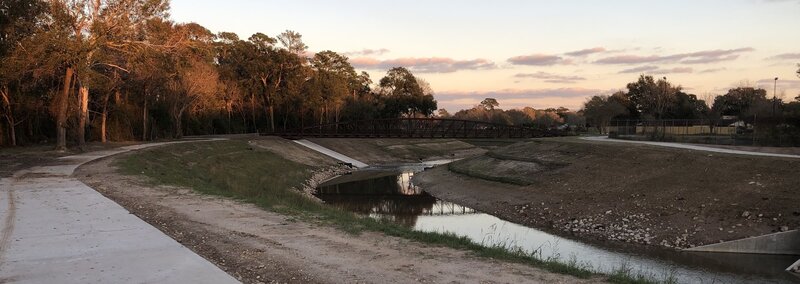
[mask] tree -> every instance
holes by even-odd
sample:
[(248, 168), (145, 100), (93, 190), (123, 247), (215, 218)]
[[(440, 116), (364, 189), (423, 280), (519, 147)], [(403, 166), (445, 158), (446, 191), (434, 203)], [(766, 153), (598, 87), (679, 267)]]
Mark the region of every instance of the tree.
[(709, 110), (708, 106), (704, 100), (700, 100), (694, 95), (685, 93), (681, 91), (675, 92), (675, 98), (673, 104), (669, 106), (664, 116), (665, 118), (680, 119), (699, 119), (707, 116), (710, 110)]
[[(24, 52), (19, 48), (25, 38), (42, 29), (42, 21), (48, 5), (43, 1), (35, 0), (9, 0), (0, 3), (0, 109), (6, 122), (9, 133), (9, 143), (12, 147), (17, 145), (16, 128), (18, 124), (15, 111), (20, 92), (11, 92), (11, 86), (15, 81), (20, 84), (22, 75), (27, 70), (19, 68), (27, 65), (20, 62), (13, 62), (9, 56), (13, 51)], [(0, 144), (2, 144), (2, 135), (0, 135)]]
[(497, 100), (493, 98), (486, 98), (482, 101), (481, 101), (480, 105), (486, 109), (491, 111), (492, 110), (493, 110), (500, 105), (499, 104)]
[(395, 117), (399, 115), (414, 116), (418, 114), (424, 116), (430, 116), (436, 109), (436, 102), (433, 98), (433, 94), (426, 94), (416, 77), (408, 70), (402, 67), (396, 67), (389, 70), (386, 76), (379, 81), (379, 86), (385, 101), (384, 115), (388, 117)]
[(182, 121), (186, 112), (197, 106), (212, 105), (217, 86), (218, 74), (211, 64), (202, 61), (192, 57), (179, 67), (174, 80), (169, 83), (169, 90), (167, 99), (170, 105), (170, 111), (174, 126), (174, 134), (176, 138), (182, 138), (183, 132)]
[(305, 58), (305, 53), (308, 47), (302, 40), (302, 35), (294, 31), (286, 30), (286, 31), (277, 36), (278, 40), (284, 48), (295, 55), (299, 57)]
[(334, 110), (334, 121), (338, 123), (341, 116), (341, 108), (346, 100), (351, 94), (355, 95), (360, 83), (358, 76), (346, 57), (329, 50), (316, 53), (310, 61), (313, 70), (315, 71), (312, 80), (316, 80), (317, 87), (322, 88), (320, 92), (323, 110), (322, 113), (328, 115), (331, 108)]
[(613, 99), (609, 96), (597, 95), (589, 99), (584, 105), (583, 109), (580, 111), (589, 123), (598, 129), (601, 133), (605, 131), (610, 121), (617, 116), (626, 114), (628, 110), (616, 100)]
[(635, 82), (629, 83), (627, 86), (628, 91), (627, 95), (632, 105), (634, 106), (638, 113), (658, 119), (662, 119), (665, 113), (675, 100), (675, 94), (681, 90), (681, 86), (675, 87), (667, 82), (665, 77), (656, 81), (652, 76), (640, 75), (639, 79)]
[(766, 90), (762, 89), (758, 89), (751, 87), (737, 87), (728, 91), (725, 95), (716, 97), (712, 106), (712, 110), (722, 115), (739, 116), (746, 116), (753, 106), (768, 102), (766, 95)]

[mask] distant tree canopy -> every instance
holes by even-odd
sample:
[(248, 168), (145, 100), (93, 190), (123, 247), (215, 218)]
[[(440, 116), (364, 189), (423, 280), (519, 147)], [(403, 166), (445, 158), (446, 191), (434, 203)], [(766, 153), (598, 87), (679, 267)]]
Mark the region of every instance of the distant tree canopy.
[(608, 125), (610, 121), (616, 117), (628, 115), (630, 110), (626, 106), (625, 92), (618, 92), (611, 96), (604, 96), (602, 95), (594, 96), (585, 103), (582, 112), (588, 122), (600, 130), (600, 132), (604, 132), (604, 127)]
[(641, 75), (637, 81), (627, 84), (627, 91), (620, 91), (610, 96), (597, 95), (586, 101), (580, 113), (584, 115), (589, 124), (602, 130), (614, 119), (704, 119), (715, 120), (725, 116), (731, 116), (750, 124), (758, 125), (762, 141), (786, 141), (787, 137), (794, 137), (795, 143), (800, 142), (800, 95), (794, 101), (785, 102), (777, 98), (768, 98), (766, 90), (747, 86), (729, 89), (725, 94), (715, 97), (711, 107), (694, 95), (683, 92), (682, 88), (668, 83), (664, 78), (656, 80), (651, 76)]
[(582, 116), (563, 107), (540, 109), (535, 109), (531, 107), (525, 107), (521, 109), (511, 109), (505, 110), (497, 108), (500, 104), (495, 98), (487, 98), (477, 105), (469, 109), (464, 109), (457, 112), (451, 116), (445, 111), (440, 110), (440, 117), (446, 117), (441, 114), (446, 113), (450, 117), (457, 119), (488, 122), (501, 124), (523, 126), (542, 128), (551, 128), (566, 125), (573, 127), (582, 126), (585, 122)]
[(591, 98), (585, 103), (581, 113), (587, 118), (587, 122), (599, 128), (605, 127), (612, 119), (695, 119), (704, 118), (711, 112), (705, 101), (699, 99), (694, 95), (683, 92), (683, 88), (669, 83), (666, 78), (656, 79), (651, 76), (641, 75), (638, 80), (627, 84), (627, 91), (619, 91), (611, 96), (598, 95)]
[(191, 134), (208, 134), (274, 131), (313, 124), (383, 117), (430, 116), (438, 108), (430, 85), (403, 67), (393, 68), (379, 81), (375, 90), (368, 74), (356, 72), (346, 56), (328, 50), (309, 55), (301, 34), (288, 30), (276, 36), (256, 33), (245, 39), (231, 32), (213, 33), (197, 23), (178, 24), (168, 20), (169, 0), (8, 0), (0, 4), (0, 146), (55, 141), (58, 149), (65, 149), (69, 140), (81, 146), (88, 140), (147, 140)]
[(495, 110), (493, 109), (499, 106), (499, 105), (498, 101), (496, 99), (492, 98), (486, 98), (479, 104), (482, 106), (486, 109), (489, 110)]
[(767, 98), (766, 90), (749, 87), (736, 87), (738, 88), (731, 89), (724, 95), (716, 97), (711, 108), (721, 115), (738, 116), (746, 115), (757, 107), (772, 103)]
[(430, 116), (437, 108), (437, 103), (434, 99), (429, 87), (426, 82), (424, 89), (419, 80), (410, 71), (402, 67), (395, 67), (388, 71), (386, 76), (380, 80), (379, 85), (380, 89), (379, 92), (385, 101), (385, 107), (384, 116), (392, 117), (403, 116), (411, 117), (422, 116)]

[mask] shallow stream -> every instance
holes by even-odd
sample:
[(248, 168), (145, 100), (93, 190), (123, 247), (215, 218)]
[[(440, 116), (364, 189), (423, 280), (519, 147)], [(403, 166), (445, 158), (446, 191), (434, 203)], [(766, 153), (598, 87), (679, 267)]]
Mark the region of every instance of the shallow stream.
[(434, 232), (448, 232), (467, 237), (477, 243), (488, 246), (498, 245), (523, 249), (527, 252), (534, 253), (543, 259), (557, 259), (563, 262), (575, 261), (595, 271), (608, 273), (623, 267), (630, 269), (632, 274), (643, 274), (659, 280), (670, 278), (680, 283), (799, 283), (800, 279), (789, 274), (783, 270), (797, 260), (799, 256), (703, 253), (693, 253), (661, 250), (651, 251), (639, 251), (621, 248), (613, 249), (585, 243), (506, 221), (492, 215), (436, 198), (411, 182), (414, 173), (447, 161), (437, 161), (428, 163), (382, 166), (368, 168), (330, 180), (319, 186), (317, 196), (330, 205), (374, 218), (388, 220), (419, 231)]

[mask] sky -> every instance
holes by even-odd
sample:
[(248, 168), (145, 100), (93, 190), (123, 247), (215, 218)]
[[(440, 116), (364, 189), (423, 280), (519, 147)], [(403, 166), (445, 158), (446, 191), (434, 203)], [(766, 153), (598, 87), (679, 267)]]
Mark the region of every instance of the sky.
[(561, 1), (469, 0), (387, 1), (381, 0), (293, 1), (235, 0), (171, 0), (171, 16), (177, 22), (196, 22), (215, 32), (235, 32), (243, 39), (259, 31), (272, 37), (289, 29), (301, 33), (311, 52), (330, 50), (346, 55), (358, 71), (367, 71), (376, 83), (391, 67), (404, 66), (431, 84), (440, 107), (451, 111), (472, 107), (488, 96), (496, 98), (504, 109), (526, 107), (542, 108), (562, 106), (577, 110), (590, 96), (611, 93), (624, 88), (641, 74), (663, 77), (702, 99), (712, 98), (738, 86), (752, 86), (765, 88), (771, 98), (777, 76), (777, 96), (789, 101), (800, 94), (800, 79), (796, 74), (800, 60), (800, 0), (684, 0), (658, 1), (634, 0), (565, 0)]

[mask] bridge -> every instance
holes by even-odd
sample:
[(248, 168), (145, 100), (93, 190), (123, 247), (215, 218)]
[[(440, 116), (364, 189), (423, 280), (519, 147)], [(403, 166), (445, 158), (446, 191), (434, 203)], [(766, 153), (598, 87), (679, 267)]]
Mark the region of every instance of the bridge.
[(274, 136), (279, 136), (292, 139), (307, 137), (328, 138), (529, 138), (558, 136), (558, 130), (544, 130), (527, 127), (467, 120), (434, 118), (393, 118), (391, 119), (379, 119), (323, 124), (285, 131), (270, 133), (265, 133), (261, 135)]

